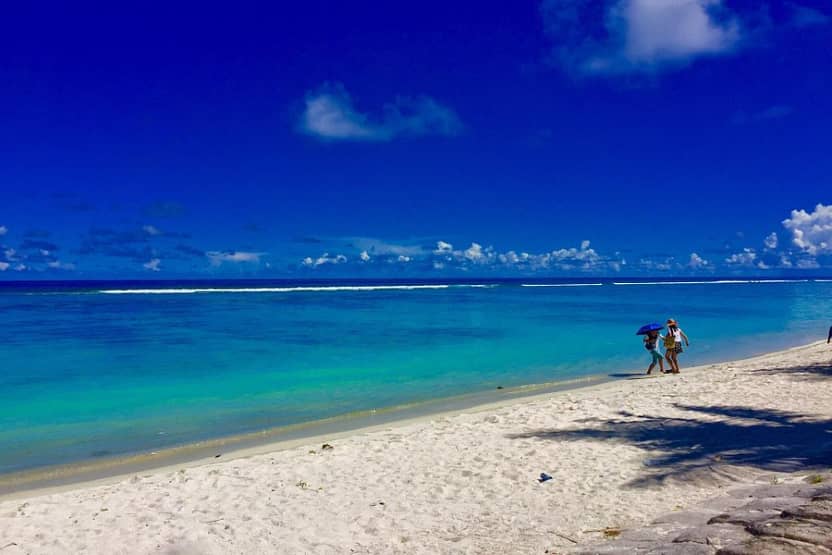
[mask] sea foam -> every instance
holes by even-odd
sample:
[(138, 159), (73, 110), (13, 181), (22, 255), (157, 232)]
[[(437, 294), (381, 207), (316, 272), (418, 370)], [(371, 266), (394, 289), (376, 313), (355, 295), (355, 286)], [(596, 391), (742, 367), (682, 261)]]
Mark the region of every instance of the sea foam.
[(602, 283), (564, 283), (562, 284), (521, 284), (521, 287), (575, 287), (598, 286), (602, 286)]
[(97, 291), (103, 294), (185, 294), (208, 293), (279, 293), (312, 292), (366, 291), (411, 290), (434, 290), (454, 288), (485, 288), (496, 287), (496, 285), (480, 284), (423, 284), (421, 285), (391, 285), (359, 286), (309, 286), (287, 287), (237, 288), (181, 288), (159, 289), (110, 289)]
[(768, 279), (758, 280), (719, 280), (697, 281), (661, 281), (639, 282), (613, 282), (613, 285), (622, 286), (647, 285), (684, 285), (707, 284), (755, 284), (778, 283), (803, 283), (809, 280)]

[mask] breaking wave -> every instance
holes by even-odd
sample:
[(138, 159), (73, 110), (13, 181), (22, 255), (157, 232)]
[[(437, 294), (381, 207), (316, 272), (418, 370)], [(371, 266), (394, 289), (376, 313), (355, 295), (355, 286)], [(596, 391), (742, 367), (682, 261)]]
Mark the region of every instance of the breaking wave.
[(108, 289), (97, 291), (103, 294), (140, 294), (144, 295), (155, 294), (193, 294), (216, 293), (286, 293), (305, 292), (374, 291), (403, 290), (434, 290), (456, 288), (485, 288), (496, 287), (496, 285), (482, 284), (424, 284), (420, 285), (377, 285), (355, 286), (313, 286), (279, 287), (233, 288), (179, 288), (157, 289)]

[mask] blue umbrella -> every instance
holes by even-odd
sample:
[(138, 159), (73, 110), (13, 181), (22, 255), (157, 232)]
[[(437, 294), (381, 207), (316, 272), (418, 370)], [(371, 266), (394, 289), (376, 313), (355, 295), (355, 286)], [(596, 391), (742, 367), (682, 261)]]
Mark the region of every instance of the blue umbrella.
[(650, 332), (660, 330), (664, 328), (664, 326), (658, 323), (651, 323), (643, 326), (636, 332), (636, 335), (645, 335)]

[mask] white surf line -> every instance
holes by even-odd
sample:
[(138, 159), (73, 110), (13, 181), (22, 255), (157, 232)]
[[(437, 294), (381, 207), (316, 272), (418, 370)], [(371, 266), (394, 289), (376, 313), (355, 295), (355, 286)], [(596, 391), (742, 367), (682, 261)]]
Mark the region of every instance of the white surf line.
[(719, 280), (715, 281), (675, 281), (653, 282), (613, 282), (613, 285), (627, 286), (642, 285), (679, 285), (702, 284), (736, 284), (751, 283), (751, 280)]
[(390, 285), (368, 286), (310, 286), (288, 287), (238, 288), (182, 288), (160, 289), (110, 289), (97, 291), (103, 294), (185, 294), (208, 293), (278, 293), (311, 292), (365, 291), (410, 290), (432, 290), (447, 289), (452, 287), (459, 288), (485, 288), (496, 287), (496, 284), (426, 284), (422, 285)]
[(810, 281), (808, 280), (789, 280), (767, 279), (765, 280), (724, 280), (702, 281), (676, 281), (654, 282), (613, 282), (613, 285), (681, 285), (704, 284), (755, 284), (778, 283), (801, 283)]
[(521, 284), (521, 287), (577, 287), (598, 286), (602, 286), (602, 283), (569, 283), (567, 284)]

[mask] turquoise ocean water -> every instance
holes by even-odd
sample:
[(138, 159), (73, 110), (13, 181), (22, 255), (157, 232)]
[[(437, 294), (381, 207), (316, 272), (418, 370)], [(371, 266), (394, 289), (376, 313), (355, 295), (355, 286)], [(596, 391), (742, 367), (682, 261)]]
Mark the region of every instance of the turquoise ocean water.
[(680, 358), (683, 366), (747, 356), (825, 338), (832, 314), (832, 282), (818, 280), (616, 284), (609, 280), (526, 282), (521, 281), (336, 283), (256, 282), (0, 283), (3, 336), (0, 351), (0, 473), (149, 451), (198, 441), (427, 400), (592, 375), (607, 375), (643, 369), (650, 359), (634, 332), (642, 324), (677, 317), (693, 344)]

